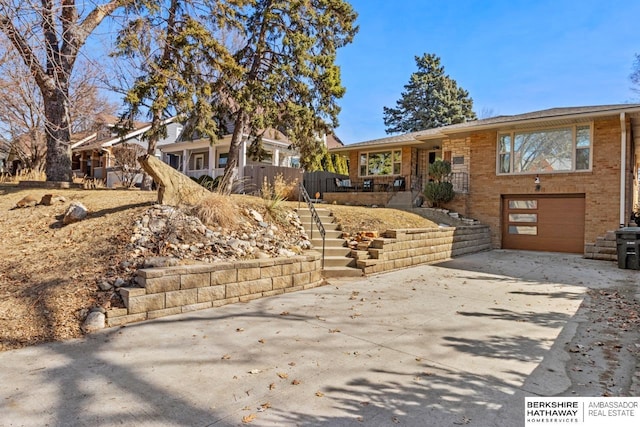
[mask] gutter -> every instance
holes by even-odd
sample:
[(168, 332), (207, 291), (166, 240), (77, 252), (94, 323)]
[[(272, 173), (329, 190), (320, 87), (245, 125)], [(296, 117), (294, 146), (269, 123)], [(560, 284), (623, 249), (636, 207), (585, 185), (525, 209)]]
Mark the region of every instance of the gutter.
[(621, 147), (620, 184), (620, 228), (625, 227), (626, 221), (626, 184), (626, 142), (627, 138), (626, 119), (625, 112), (620, 112), (621, 139), (620, 143)]

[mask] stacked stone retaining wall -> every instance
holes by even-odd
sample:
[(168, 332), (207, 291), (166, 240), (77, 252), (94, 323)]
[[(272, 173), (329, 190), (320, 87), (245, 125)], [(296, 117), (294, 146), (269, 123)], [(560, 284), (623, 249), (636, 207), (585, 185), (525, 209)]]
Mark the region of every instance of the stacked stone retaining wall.
[(127, 308), (114, 308), (107, 311), (107, 326), (111, 327), (139, 321), (148, 320), (171, 315), (220, 306), (231, 303), (244, 302), (263, 297), (276, 295), (320, 286), (324, 283), (321, 273), (321, 254), (314, 251), (306, 255), (287, 258), (277, 258), (157, 268), (142, 269), (137, 271), (137, 282), (142, 287), (121, 288), (120, 293)]
[(491, 249), (491, 240), (489, 227), (484, 225), (474, 225), (458, 227), (447, 227), (435, 229), (410, 229), (390, 230), (384, 233), (384, 237), (373, 239), (367, 251), (354, 251), (358, 267), (362, 268), (365, 274), (376, 273), (403, 268), (415, 265), (435, 262), (462, 255)]

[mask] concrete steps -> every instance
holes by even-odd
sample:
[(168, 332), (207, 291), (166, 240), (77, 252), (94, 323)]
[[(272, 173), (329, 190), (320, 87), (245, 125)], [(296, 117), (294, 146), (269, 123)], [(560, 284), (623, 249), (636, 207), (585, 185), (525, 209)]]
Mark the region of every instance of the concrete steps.
[(615, 231), (609, 231), (603, 236), (597, 237), (595, 243), (589, 243), (585, 245), (585, 252), (584, 257), (589, 259), (617, 261), (617, 255), (616, 236)]
[[(320, 208), (316, 210), (325, 230), (325, 241), (323, 277), (355, 277), (363, 275), (362, 269), (357, 268), (356, 259), (351, 257), (351, 250), (347, 247), (342, 235), (340, 224), (336, 223), (332, 213), (325, 209)], [(315, 223), (312, 219), (308, 209), (299, 209), (298, 214), (302, 224), (310, 238), (312, 244), (316, 250), (322, 251), (323, 241)]]

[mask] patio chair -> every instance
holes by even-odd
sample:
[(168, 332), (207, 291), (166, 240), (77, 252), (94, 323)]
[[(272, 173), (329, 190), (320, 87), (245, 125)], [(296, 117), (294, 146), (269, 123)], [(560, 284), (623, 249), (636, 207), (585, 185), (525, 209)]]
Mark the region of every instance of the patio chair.
[(405, 177), (397, 177), (393, 182), (393, 191), (405, 191), (406, 186), (406, 182)]
[(372, 179), (365, 179), (364, 181), (363, 179), (362, 190), (362, 191), (366, 192), (370, 192), (374, 191), (374, 180)]
[(355, 188), (351, 183), (351, 179), (341, 179), (336, 177), (335, 180), (337, 191), (343, 191), (354, 190)]

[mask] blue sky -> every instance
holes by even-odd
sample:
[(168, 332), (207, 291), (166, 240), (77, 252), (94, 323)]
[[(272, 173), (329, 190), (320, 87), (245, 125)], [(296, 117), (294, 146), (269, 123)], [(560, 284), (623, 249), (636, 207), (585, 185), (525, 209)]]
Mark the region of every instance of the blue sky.
[(640, 96), (632, 91), (629, 76), (632, 70), (636, 53), (640, 53), (640, 32), (638, 28), (640, 2), (613, 0), (605, 1), (579, 0), (487, 0), (483, 1), (409, 0), (351, 0), (351, 4), (358, 13), (360, 30), (353, 43), (339, 51), (338, 62), (342, 70), (342, 81), (348, 92), (340, 101), (342, 110), (336, 134), (347, 144), (386, 136), (383, 120), (383, 106), (393, 107), (416, 68), (414, 57), (429, 52), (439, 56), (447, 74), (471, 94), (476, 112), (491, 111), (493, 115), (517, 114), (555, 107), (612, 104), (638, 101)]

